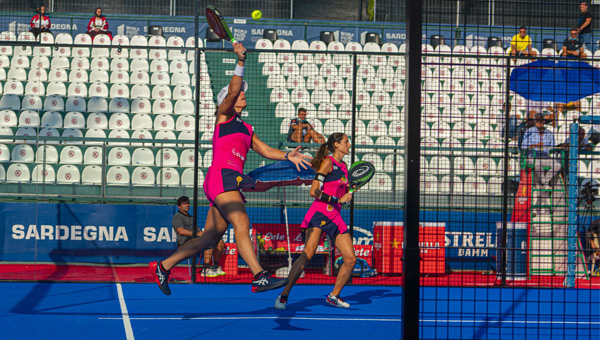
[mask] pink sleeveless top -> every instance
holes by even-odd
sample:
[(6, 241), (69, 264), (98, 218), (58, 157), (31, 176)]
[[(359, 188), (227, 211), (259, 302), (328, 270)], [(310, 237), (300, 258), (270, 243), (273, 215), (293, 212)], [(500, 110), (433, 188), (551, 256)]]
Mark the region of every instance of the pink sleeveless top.
[(217, 124), (214, 132), (212, 145), (213, 147), (213, 154), (211, 167), (232, 169), (243, 173), (245, 162), (247, 158), (247, 154), (251, 146), (253, 133), (253, 127), (249, 124), (244, 122), (237, 114), (227, 121)]
[[(338, 163), (332, 156), (328, 156), (333, 163), (332, 167), (333, 167), (332, 171), (327, 175), (322, 186), (321, 190), (325, 193), (331, 196), (335, 196), (340, 198), (348, 192), (348, 171), (345, 163)], [(340, 209), (342, 204), (338, 204)]]

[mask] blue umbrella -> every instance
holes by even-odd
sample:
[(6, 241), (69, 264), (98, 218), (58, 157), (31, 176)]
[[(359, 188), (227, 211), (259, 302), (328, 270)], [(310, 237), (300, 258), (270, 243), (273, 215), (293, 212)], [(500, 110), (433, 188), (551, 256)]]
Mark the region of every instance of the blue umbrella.
[(311, 168), (303, 169), (300, 167), (301, 171), (297, 170), (296, 165), (289, 161), (281, 161), (255, 169), (247, 175), (256, 181), (254, 190), (244, 189), (246, 191), (252, 191), (263, 192), (277, 186), (298, 186), (303, 184), (310, 185), (315, 176), (315, 170)]
[(569, 103), (594, 94), (600, 92), (600, 69), (594, 67), (585, 62), (573, 60), (556, 61), (554, 60), (540, 60), (515, 68), (512, 72), (510, 78), (510, 90), (518, 94), (531, 101), (544, 101), (562, 103)]
[(299, 171), (293, 163), (289, 161), (281, 161), (258, 168), (247, 174), (256, 181), (254, 189), (244, 189), (244, 191), (253, 191), (264, 192), (274, 187), (283, 186), (283, 198), (287, 240), (288, 267), (279, 268), (275, 274), (280, 277), (287, 277), (292, 266), (292, 262), (290, 246), (289, 226), (286, 201), (285, 192), (285, 186), (298, 186), (302, 184), (311, 185), (316, 173), (312, 168), (302, 169)]

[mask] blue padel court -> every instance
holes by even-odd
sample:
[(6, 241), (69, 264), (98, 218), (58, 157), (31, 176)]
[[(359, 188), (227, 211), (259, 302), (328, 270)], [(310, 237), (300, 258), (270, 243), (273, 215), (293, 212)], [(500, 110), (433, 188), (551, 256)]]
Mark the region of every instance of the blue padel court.
[[(351, 304), (351, 309), (339, 309), (326, 305), (325, 298), (332, 286), (295, 286), (286, 311), (276, 311), (273, 305), (279, 290), (257, 294), (251, 293), (249, 285), (200, 285), (172, 284), (172, 296), (165, 296), (152, 284), (33, 283), (2, 283), (1, 314), (3, 339), (202, 339), (215, 338), (238, 339), (400, 339), (402, 322), (402, 287), (383, 287), (349, 286), (344, 289), (342, 297)], [(421, 339), (505, 339), (600, 338), (600, 290), (588, 290), (492, 288), (461, 288), (427, 287), (421, 289)]]

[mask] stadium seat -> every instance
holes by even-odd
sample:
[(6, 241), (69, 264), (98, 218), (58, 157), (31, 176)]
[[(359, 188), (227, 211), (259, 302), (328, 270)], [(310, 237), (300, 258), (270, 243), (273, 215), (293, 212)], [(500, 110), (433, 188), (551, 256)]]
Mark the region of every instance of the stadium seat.
[[(74, 144), (79, 145), (84, 144), (82, 143), (84, 142), (79, 139), (84, 137), (82, 132), (80, 129), (76, 128), (68, 128), (64, 129), (61, 136), (62, 138), (62, 142), (65, 144)], [(74, 140), (74, 138), (76, 138), (79, 140)]]
[(173, 114), (173, 105), (171, 100), (170, 99), (166, 99), (162, 98), (164, 99), (159, 99), (155, 100), (152, 106), (152, 113), (157, 114)]
[(483, 195), (487, 194), (487, 186), (485, 180), (480, 176), (467, 176), (464, 181), (464, 193), (467, 194)]
[(35, 153), (35, 162), (39, 164), (45, 163), (48, 164), (58, 164), (58, 152), (55, 146), (51, 145), (42, 145), (38, 147)]
[(88, 129), (85, 135), (86, 140), (85, 143), (87, 145), (101, 145), (104, 143), (101, 141), (91, 140), (89, 139), (101, 138), (105, 139), (106, 138), (106, 134), (104, 130), (103, 129), (89, 128), (89, 126), (88, 125)]
[(311, 101), (309, 92), (307, 90), (303, 89), (294, 89), (290, 95), (290, 102), (293, 103), (308, 103)]
[(169, 187), (180, 186), (180, 177), (178, 171), (174, 168), (163, 168), (158, 171), (157, 175), (156, 180), (157, 185), (165, 187)]
[(290, 102), (290, 96), (288, 91), (284, 88), (276, 88), (272, 90), (270, 97), (270, 102), (274, 103), (285, 102)]
[(425, 137), (421, 139), (421, 153), (425, 155), (436, 155), (440, 153), (440, 144), (437, 139), (438, 138), (430, 137)]
[(85, 119), (82, 113), (81, 112), (71, 111), (72, 112), (67, 112), (65, 116), (64, 117), (64, 122), (63, 127), (66, 128), (74, 128), (81, 129), (85, 128)]
[(22, 111), (18, 117), (19, 121), (18, 126), (21, 127), (39, 127), (40, 121), (39, 113), (35, 110), (30, 110), (26, 111)]
[[(153, 87), (151, 97), (153, 99), (169, 99), (169, 101), (172, 97), (171, 90), (169, 86), (167, 85), (157, 85)], [(185, 98), (188, 99), (190, 98)]]
[[(183, 149), (180, 155), (179, 162), (180, 167), (193, 168), (194, 166), (194, 149)], [(198, 157), (198, 167), (201, 168), (202, 166), (202, 157)]]
[(463, 181), (459, 176), (455, 176), (445, 175), (440, 180), (438, 189), (441, 194), (448, 194), (459, 195), (463, 194)]
[(112, 98), (109, 104), (108, 112), (111, 113), (129, 113), (130, 111), (130, 105), (128, 100), (124, 98)]
[(205, 102), (200, 104), (200, 112), (199, 112), (201, 116), (214, 116), (216, 111), (216, 106), (214, 102)]
[(267, 75), (282, 74), (280, 65), (274, 62), (267, 62), (263, 65), (262, 70), (262, 75), (269, 76)]
[(450, 174), (451, 168), (450, 158), (443, 156), (433, 156), (429, 162), (428, 167), (429, 172), (434, 174), (441, 175)]
[(163, 59), (155, 59), (150, 63), (149, 70), (149, 71), (153, 73), (160, 72), (168, 72), (169, 70), (169, 64), (167, 60)]
[[(37, 129), (32, 127), (19, 127), (14, 135), (15, 136), (20, 136), (37, 137)], [(13, 132), (11, 128), (5, 127), (0, 127), (0, 135), (7, 135), (12, 136)], [(35, 144), (36, 142), (35, 137), (34, 139), (20, 140), (18, 139), (14, 140), (15, 143), (20, 143)], [(0, 143), (12, 143), (13, 140), (7, 140), (3, 139)]]
[(97, 165), (88, 165), (90, 166), (86, 166), (82, 172), (81, 177), (81, 184), (84, 185), (100, 185), (102, 182), (102, 167)]
[(388, 174), (384, 173), (375, 173), (371, 181), (367, 184), (367, 189), (369, 190), (380, 191), (385, 191), (389, 192), (392, 191), (392, 182), (391, 178)]
[[(174, 141), (177, 139), (175, 134), (173, 131), (169, 130), (159, 130), (155, 135), (155, 139), (160, 140), (170, 141)], [(174, 147), (177, 145), (173, 143), (163, 142), (158, 142), (157, 144), (156, 142), (156, 146), (165, 147)]]
[(361, 158), (361, 162), (362, 161), (370, 162), (375, 167), (376, 171), (382, 171), (383, 169), (383, 162), (381, 158), (382, 157), (377, 154), (366, 154)]
[(379, 111), (377, 107), (377, 106), (371, 104), (367, 104), (365, 105), (361, 105), (359, 109), (358, 110), (357, 119), (364, 120), (372, 120), (377, 119), (379, 115)]
[[(181, 185), (184, 187), (193, 187), (194, 185), (194, 173), (193, 168), (186, 168), (183, 172), (181, 178)], [(203, 172), (199, 169), (197, 173), (198, 183), (198, 187), (202, 187), (204, 182), (204, 176)]]
[(428, 195), (438, 195), (439, 193), (438, 184), (438, 180), (436, 176), (432, 175), (426, 175), (421, 177), (421, 179), (420, 188), (422, 193)]
[(82, 164), (83, 160), (83, 156), (82, 152), (80, 148), (76, 146), (69, 145), (64, 147), (61, 151), (60, 156), (60, 164)]
[[(101, 165), (103, 161), (103, 154), (102, 147), (92, 146), (93, 147), (88, 147), (85, 151), (83, 160), (84, 164), (89, 165)], [(87, 141), (86, 144), (88, 144)]]
[(146, 59), (136, 58), (131, 61), (130, 66), (130, 71), (132, 72), (136, 71), (147, 72), (149, 71), (149, 67), (148, 60)]
[(172, 74), (170, 82), (173, 85), (190, 85), (191, 81), (189, 73), (181, 72), (176, 72)]
[[(182, 38), (177, 36), (172, 36), (167, 39), (166, 45), (169, 47), (185, 47), (185, 44)], [(173, 49), (168, 51), (168, 59), (171, 60), (182, 59), (186, 60), (186, 51), (182, 49), (183, 50), (173, 50)]]
[(93, 112), (88, 115), (87, 119), (87, 123), (86, 125), (88, 129), (107, 129), (108, 127), (108, 120), (106, 114), (101, 112)]
[(38, 137), (42, 137), (39, 139), (45, 140), (46, 145), (47, 144), (60, 144), (60, 141), (55, 139), (44, 139), (44, 137), (60, 137), (60, 135), (59, 131), (55, 128), (45, 127), (40, 130), (38, 134)]
[(330, 102), (326, 102), (319, 105), (316, 110), (316, 118), (321, 119), (331, 119), (338, 118), (338, 112), (336, 106)]
[(87, 96), (88, 94), (88, 89), (85, 83), (81, 82), (72, 82), (69, 86), (67, 90), (67, 96), (70, 97), (83, 96)]
[(476, 174), (479, 176), (491, 176), (495, 175), (497, 171), (495, 162), (492, 158), (486, 157), (478, 157), (475, 164)]
[(155, 165), (154, 160), (155, 159), (154, 154), (152, 150), (148, 148), (137, 148), (135, 149), (134, 149), (131, 161), (133, 166), (153, 166)]
[(173, 99), (176, 100), (193, 100), (194, 98), (194, 94), (192, 90), (189, 86), (183, 85), (177, 85), (173, 90)]
[(155, 160), (156, 166), (161, 167), (179, 167), (179, 158), (175, 150), (171, 148), (165, 148), (157, 151)]
[(5, 83), (3, 91), (4, 95), (9, 94), (20, 96), (24, 96), (24, 87), (21, 81), (10, 79)]
[(77, 69), (75, 70), (71, 70), (69, 74), (68, 81), (69, 82), (76, 82), (85, 83), (89, 82), (89, 76), (87, 70), (83, 69)]
[(195, 132), (191, 130), (180, 131), (177, 138), (181, 143), (178, 144), (178, 147), (184, 148), (188, 148), (193, 147), (195, 139)]
[[(44, 111), (53, 111), (64, 112), (65, 106), (63, 97), (58, 95), (50, 95), (45, 98), (43, 108)], [(6, 97), (6, 95), (2, 97)]]
[(87, 107), (86, 102), (84, 98), (80, 96), (71, 96), (67, 98), (67, 100), (65, 108), (67, 112), (73, 111), (76, 112), (87, 112), (86, 105)]
[(182, 115), (177, 118), (177, 120), (175, 126), (175, 130), (178, 131), (193, 131), (195, 128), (195, 120), (194, 115)]
[(122, 113), (112, 113), (109, 120), (108, 127), (108, 128), (112, 130), (115, 129), (124, 129), (126, 130), (130, 129), (130, 121), (129, 116), (125, 113), (120, 112)]
[[(310, 79), (307, 79), (307, 85), (308, 87), (310, 82), (311, 84), (310, 77), (313, 76), (318, 76), (319, 74), (319, 68), (314, 64), (310, 63), (306, 63), (301, 66), (300, 71), (300, 75)], [(324, 81), (320, 83), (324, 84)]]
[[(104, 97), (92, 96), (94, 97), (90, 97), (87, 103), (87, 107), (89, 112), (101, 112), (105, 113), (108, 112), (108, 103), (106, 98)], [(90, 89), (90, 93), (92, 91), (91, 87)]]
[(130, 79), (130, 83), (135, 85), (136, 84), (141, 84), (146, 85), (150, 83), (150, 79), (147, 71), (132, 71), (131, 74)]
[(33, 163), (35, 154), (33, 149), (30, 145), (22, 144), (21, 145), (17, 145), (12, 149), (11, 156), (11, 161), (14, 163)]
[(170, 73), (183, 72), (187, 72), (192, 71), (193, 73), (193, 70), (189, 70), (186, 60), (172, 60), (169, 65), (169, 69), (168, 69)]
[(399, 121), (402, 119), (400, 111), (397, 106), (389, 105), (384, 105), (381, 109), (379, 117), (380, 120), (385, 121)]
[(112, 84), (128, 84), (129, 82), (130, 76), (128, 72), (124, 70), (116, 70), (112, 72), (111, 73), (109, 82)]
[(11, 158), (10, 152), (7, 145), (5, 144), (0, 144), (0, 163), (9, 163), (10, 161), (10, 156)]
[(46, 88), (46, 94), (47, 96), (56, 95), (62, 97), (66, 97), (67, 95), (67, 89), (65, 83), (66, 82), (62, 82), (58, 81), (60, 82), (49, 82)]
[(25, 164), (11, 164), (6, 171), (6, 183), (26, 183), (30, 182), (30, 172), (29, 167)]
[(81, 178), (80, 172), (78, 167), (73, 165), (63, 165), (58, 168), (56, 175), (56, 182), (59, 184), (80, 184)]
[(0, 112), (0, 127), (16, 127), (18, 124), (18, 120), (17, 116), (14, 111), (8, 110), (3, 110), (1, 111)]
[(126, 166), (131, 165), (131, 157), (130, 153), (128, 149), (124, 147), (114, 147), (109, 151), (108, 156), (108, 160), (107, 158), (108, 165), (124, 165)]
[(135, 168), (132, 173), (131, 177), (131, 181), (133, 186), (155, 186), (155, 174), (151, 167), (141, 166)]
[(332, 103), (337, 105), (342, 104), (350, 104), (351, 102), (351, 98), (352, 98), (348, 92), (344, 90), (334, 90), (331, 95), (331, 101)]
[(468, 157), (456, 157), (453, 161), (453, 170), (455, 175), (467, 176), (475, 173), (475, 164), (474, 164), (472, 159)]
[(131, 121), (131, 129), (136, 130), (145, 130), (152, 129), (153, 124), (151, 116), (147, 114), (138, 114), (134, 115)]
[[(161, 114), (157, 116), (156, 116), (154, 120), (153, 128), (157, 131), (162, 130), (169, 130), (171, 131), (175, 129), (175, 124), (172, 115), (165, 114)], [(154, 113), (158, 113), (155, 110)]]
[(176, 115), (180, 115), (180, 114), (184, 115), (193, 114), (195, 113), (195, 107), (194, 103), (190, 100), (185, 100), (181, 99), (183, 100), (177, 100), (174, 107), (174, 112)]
[(52, 111), (50, 111), (43, 114), (41, 121), (41, 127), (62, 128), (63, 126), (63, 119), (62, 115), (58, 112)]
[(107, 185), (124, 185), (128, 186), (130, 183), (130, 176), (129, 172), (126, 167), (122, 166), (113, 166), (108, 169), (106, 176), (106, 181)]
[(134, 46), (137, 47), (144, 47), (148, 46), (148, 40), (146, 36), (138, 35), (134, 35), (130, 40), (130, 46), (132, 47), (130, 51), (130, 58), (142, 58), (147, 59), (148, 57), (148, 53), (147, 49), (143, 48), (133, 48)]
[(151, 77), (150, 80), (150, 84), (153, 85), (169, 85), (171, 82), (170, 77), (168, 72), (154, 72)]

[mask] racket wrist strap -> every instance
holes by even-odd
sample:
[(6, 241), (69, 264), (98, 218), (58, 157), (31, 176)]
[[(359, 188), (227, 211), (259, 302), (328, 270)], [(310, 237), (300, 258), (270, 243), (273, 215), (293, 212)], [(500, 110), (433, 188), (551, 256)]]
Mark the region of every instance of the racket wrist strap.
[(236, 67), (233, 73), (233, 74), (237, 76), (242, 77), (244, 76), (244, 73), (245, 67), (243, 66), (236, 65)]
[(290, 151), (286, 152), (284, 156), (285, 160), (289, 160), (288, 157), (290, 152), (288, 152)]

